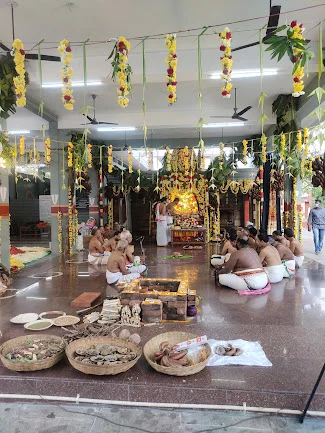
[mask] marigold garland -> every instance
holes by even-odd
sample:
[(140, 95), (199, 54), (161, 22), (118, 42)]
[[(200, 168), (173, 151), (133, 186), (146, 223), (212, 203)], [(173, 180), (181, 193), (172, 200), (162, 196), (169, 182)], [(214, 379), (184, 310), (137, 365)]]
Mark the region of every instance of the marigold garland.
[(132, 71), (131, 67), (128, 62), (128, 54), (131, 46), (128, 40), (127, 41), (124, 37), (120, 37), (117, 42), (115, 46), (115, 54), (114, 58), (112, 62), (113, 71), (112, 76), (113, 81), (116, 81), (116, 78), (118, 78), (118, 89), (117, 87), (118, 101), (119, 105), (123, 108), (125, 108), (128, 106), (129, 102), (128, 96), (131, 90), (131, 75)]
[(16, 69), (17, 76), (13, 78), (14, 85), (16, 97), (16, 105), (19, 107), (24, 107), (26, 104), (26, 85), (25, 76), (26, 72), (25, 69), (25, 53), (23, 44), (21, 40), (15, 39), (12, 46), (13, 48), (13, 54), (15, 66), (15, 71)]
[(132, 148), (130, 145), (128, 148), (128, 167), (129, 173), (133, 173), (133, 169), (132, 165), (133, 163)]
[(172, 157), (171, 152), (169, 147), (166, 147), (166, 171), (170, 172), (171, 170), (171, 163)]
[(73, 148), (73, 144), (72, 142), (68, 142), (68, 146), (67, 157), (68, 161), (67, 162), (68, 167), (71, 168), (73, 165), (73, 154), (72, 152)]
[(247, 165), (247, 161), (248, 147), (247, 149), (248, 142), (245, 138), (242, 142), (243, 146), (243, 164), (246, 165)]
[(177, 87), (176, 75), (178, 60), (176, 52), (176, 34), (168, 34), (165, 39), (165, 43), (168, 50), (168, 56), (165, 61), (167, 65), (167, 77), (168, 83), (167, 81), (168, 101), (171, 106), (177, 100), (176, 93), (176, 85)]
[[(303, 79), (304, 75), (304, 66), (301, 65), (302, 56), (301, 54), (302, 50), (298, 47), (294, 49), (294, 56), (293, 60), (294, 64), (292, 75), (293, 79), (293, 91), (292, 96), (297, 97), (301, 96), (301, 95), (305, 94), (304, 89), (304, 84)], [(294, 40), (299, 40), (305, 41), (303, 34), (304, 29), (303, 24), (298, 24), (296, 20), (291, 22), (290, 27), (291, 27), (290, 38)], [(299, 64), (298, 66), (296, 65), (297, 61)]]
[(73, 249), (73, 239), (74, 235), (73, 224), (73, 204), (72, 189), (70, 185), (69, 184), (68, 191), (68, 232), (69, 248), (69, 252), (71, 256)]
[(231, 82), (232, 64), (233, 62), (231, 52), (231, 45), (232, 35), (229, 28), (227, 26), (223, 32), (219, 33), (219, 37), (221, 45), (220, 46), (220, 51), (224, 54), (220, 58), (222, 70), (221, 77), (224, 81), (224, 85), (221, 90), (222, 96), (225, 98), (230, 98), (230, 93), (232, 86)]
[(152, 148), (149, 148), (147, 154), (147, 161), (148, 171), (151, 171), (153, 168), (153, 152)]
[(25, 150), (25, 137), (23, 136), (21, 136), (19, 142), (19, 148), (20, 158), (20, 162), (24, 162)]
[(107, 157), (108, 169), (108, 173), (112, 173), (113, 171), (113, 157), (112, 155), (113, 149), (112, 145), (111, 145), (107, 147)]
[(92, 166), (93, 161), (92, 150), (92, 146), (89, 142), (89, 144), (87, 144), (87, 154), (88, 164), (88, 168), (92, 168), (93, 164)]
[(201, 154), (201, 156), (200, 167), (203, 172), (205, 169), (205, 156), (203, 151)]
[(72, 74), (72, 68), (70, 65), (73, 56), (71, 52), (72, 50), (70, 44), (68, 40), (65, 39), (60, 42), (58, 49), (61, 57), (62, 66), (61, 67), (61, 74), (63, 86), (62, 91), (62, 101), (66, 110), (73, 110), (73, 105), (75, 101), (73, 97), (73, 91), (71, 88), (72, 84), (71, 80)]
[(267, 137), (263, 134), (261, 138), (261, 159), (262, 163), (265, 163), (267, 158), (266, 157), (266, 150)]
[(300, 130), (298, 130), (296, 135), (297, 141), (297, 152), (300, 154), (302, 150), (302, 135)]
[(304, 143), (305, 145), (309, 137), (309, 131), (307, 127), (303, 128)]
[(47, 138), (45, 141), (45, 147), (44, 156), (46, 165), (49, 165), (51, 161), (51, 142), (50, 138)]
[(185, 146), (184, 149), (184, 167), (185, 175), (188, 175), (189, 173), (190, 164), (189, 157), (189, 150), (188, 146)]

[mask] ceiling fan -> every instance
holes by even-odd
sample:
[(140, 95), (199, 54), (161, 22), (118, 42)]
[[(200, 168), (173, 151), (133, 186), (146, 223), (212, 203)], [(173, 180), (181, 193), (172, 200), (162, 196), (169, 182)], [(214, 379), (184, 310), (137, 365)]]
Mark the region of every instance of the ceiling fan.
[[(264, 38), (263, 37), (263, 42), (268, 39), (272, 36), (274, 32), (278, 27), (279, 20), (280, 16), (281, 6), (279, 5), (272, 6), (272, 0), (270, 0), (270, 9), (268, 22), (266, 30), (266, 34)], [(238, 51), (247, 48), (254, 46), (259, 45), (260, 41), (256, 42), (255, 42), (237, 47), (232, 49), (232, 52)]]
[(252, 106), (248, 106), (242, 110), (238, 112), (237, 111), (236, 91), (236, 90), (238, 90), (235, 87), (235, 103), (234, 112), (232, 116), (209, 116), (212, 118), (229, 118), (246, 122), (249, 119), (247, 119), (241, 116), (244, 114), (252, 108)]
[(90, 122), (86, 124), (97, 125), (118, 125), (118, 123), (106, 122), (98, 122), (96, 119), (96, 99), (97, 95), (93, 94), (92, 93), (93, 105), (94, 111), (93, 118), (92, 118), (87, 115), (87, 116), (84, 114), (82, 115), (86, 116), (87, 118)]
[[(12, 35), (14, 41), (15, 39), (15, 35), (14, 14), (14, 7), (18, 7), (18, 3), (12, 0), (9, 4), (11, 9), (11, 15), (12, 31)], [(50, 61), (59, 62), (61, 61), (60, 57), (56, 56), (46, 55), (41, 55), (41, 60), (46, 61)], [(11, 56), (11, 48), (8, 47), (1, 42), (0, 43), (0, 48), (8, 55), (6, 56)], [(25, 55), (25, 59), (34, 60), (38, 60), (38, 54), (30, 54), (26, 53)]]

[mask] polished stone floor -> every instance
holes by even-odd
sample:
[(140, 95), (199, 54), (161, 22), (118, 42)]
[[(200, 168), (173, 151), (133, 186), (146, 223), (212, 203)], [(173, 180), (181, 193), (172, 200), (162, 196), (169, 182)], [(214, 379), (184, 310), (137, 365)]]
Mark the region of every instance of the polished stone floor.
[[(260, 341), (267, 356), (272, 363), (273, 367), (211, 367), (196, 375), (183, 378), (166, 376), (156, 373), (142, 358), (135, 367), (125, 373), (112, 377), (98, 377), (88, 376), (76, 371), (64, 360), (51, 369), (38, 372), (20, 374), (11, 372), (0, 365), (0, 394), (36, 394), (74, 397), (79, 393), (81, 397), (125, 401), (227, 405), (241, 405), (293, 409), (302, 409), (325, 359), (325, 266), (309, 258), (295, 277), (273, 286), (271, 292), (265, 295), (253, 297), (240, 297), (234, 290), (215, 288), (212, 268), (209, 263), (209, 258), (214, 249), (213, 245), (199, 251), (194, 251), (192, 259), (173, 261), (162, 258), (178, 249), (147, 247), (147, 253), (150, 277), (188, 278), (191, 287), (202, 297), (199, 316), (189, 323), (166, 323), (143, 328), (139, 332), (144, 343), (154, 335), (171, 330), (184, 330), (217, 339), (242, 339)], [(59, 262), (55, 257), (47, 258), (22, 270), (14, 279), (14, 286), (20, 291), (17, 297), (0, 300), (0, 329), (3, 335), (1, 341), (29, 333), (22, 326), (10, 324), (9, 319), (18, 313), (58, 310), (74, 313), (75, 309), (70, 306), (71, 300), (84, 291), (101, 291), (104, 297), (106, 293), (105, 269), (97, 270), (83, 261), (86, 253), (80, 253), (72, 258), (80, 263)], [(311, 410), (325, 410), (325, 378), (311, 406)], [(48, 278), (32, 279), (30, 275), (45, 272)], [(48, 333), (63, 333), (59, 328), (49, 328)], [(50, 277), (51, 272), (63, 272), (60, 277)]]
[(224, 432), (235, 433), (310, 433), (314, 432), (325, 433), (325, 422), (321, 419), (315, 419), (307, 418), (302, 425), (298, 423), (297, 417), (285, 417), (281, 416), (249, 413), (223, 412), (208, 410), (191, 410), (123, 407), (119, 406), (98, 406), (43, 404), (32, 404), (0, 403), (0, 433), (21, 433), (26, 432), (49, 433), (96, 433), (100, 432), (119, 433), (203, 433)]

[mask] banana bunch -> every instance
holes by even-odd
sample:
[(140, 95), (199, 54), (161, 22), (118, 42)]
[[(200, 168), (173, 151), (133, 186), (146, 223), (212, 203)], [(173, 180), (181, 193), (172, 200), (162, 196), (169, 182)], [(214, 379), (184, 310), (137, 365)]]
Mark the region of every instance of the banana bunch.
[(189, 361), (187, 357), (187, 350), (177, 351), (173, 351), (171, 345), (166, 341), (159, 344), (159, 351), (154, 354), (156, 363), (166, 367), (181, 367), (189, 365)]

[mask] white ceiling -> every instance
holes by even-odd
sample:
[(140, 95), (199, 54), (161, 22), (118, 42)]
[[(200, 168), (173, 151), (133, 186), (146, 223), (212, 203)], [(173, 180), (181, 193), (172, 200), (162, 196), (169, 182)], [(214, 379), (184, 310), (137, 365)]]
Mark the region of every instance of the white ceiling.
[[(72, 0), (73, 6), (67, 7), (68, 0), (21, 0), (15, 11), (16, 34), (24, 43), (27, 51), (43, 38), (42, 53), (57, 55), (56, 47), (61, 39), (66, 38), (71, 41), (102, 41), (119, 36), (134, 37), (169, 32), (268, 15), (269, 0), (246, 0), (244, 9), (242, 0), (229, 0), (223, 3), (212, 0), (167, 0), (154, 2), (147, 0), (124, 0), (121, 4), (108, 0)], [(146, 121), (150, 136), (157, 139), (174, 138), (197, 138), (196, 125), (200, 116), (198, 105), (197, 54), (197, 42), (195, 36), (198, 30), (178, 37), (177, 50), (179, 61), (177, 75), (177, 101), (172, 107), (168, 106), (165, 79), (165, 63), (166, 51), (163, 37), (146, 41), (147, 88), (145, 94), (147, 109)], [(112, 43), (87, 45), (87, 65), (88, 81), (100, 80), (104, 85), (87, 89), (86, 103), (91, 104), (91, 93), (98, 94), (96, 118), (100, 121), (116, 122), (121, 126), (135, 126), (137, 131), (127, 134), (128, 138), (141, 138), (143, 118), (142, 111), (142, 59), (140, 41), (132, 40), (129, 61), (133, 69), (133, 94), (128, 108), (124, 109), (118, 106), (116, 99), (116, 86), (110, 79), (110, 62), (106, 60), (112, 48)], [(222, 81), (210, 79), (210, 75), (220, 70), (219, 38), (214, 33), (214, 29), (209, 29), (201, 40), (203, 75), (203, 118), (210, 122), (224, 122), (228, 119), (210, 119), (212, 115), (232, 116), (234, 104), (234, 91), (230, 99), (223, 99), (220, 93)], [(233, 84), (238, 90), (237, 107), (241, 109), (250, 104), (254, 108), (246, 113), (248, 120), (244, 127), (235, 127), (220, 129), (204, 129), (203, 137), (236, 136), (249, 136), (260, 133), (258, 99), (261, 90), (259, 77), (233, 79)], [(74, 88), (75, 108), (73, 112), (66, 111), (61, 102), (61, 89), (42, 89), (42, 98), (47, 109), (58, 116), (60, 129), (82, 128), (83, 117), (79, 112), (84, 103), (84, 88)], [(284, 59), (279, 66), (266, 52), (264, 58), (264, 68), (278, 69), (278, 75), (264, 77), (263, 90), (267, 95), (266, 104), (267, 124), (274, 124), (275, 120), (271, 113), (271, 104), (279, 93), (291, 93), (291, 64)], [(311, 40), (315, 52), (317, 45), (317, 29), (312, 29), (323, 15), (325, 8), (316, 8), (285, 15), (286, 11), (319, 4), (320, 0), (274, 0), (273, 4), (282, 4), (281, 24), (297, 19), (305, 24), (307, 37)], [(258, 41), (258, 29), (267, 23), (267, 17), (230, 26), (233, 34), (232, 47)], [(233, 70), (259, 69), (259, 46), (233, 53)], [(24, 109), (18, 109), (17, 114), (8, 120), (8, 129), (26, 129), (37, 130), (45, 122)], [(11, 36), (10, 10), (6, 0), (0, 0), (0, 37), (6, 44), (10, 44)], [(38, 61), (28, 61), (28, 69), (31, 82), (26, 95), (37, 102), (40, 98)], [(43, 82), (60, 82), (60, 63), (42, 62)], [(73, 47), (74, 58), (72, 62), (75, 80), (83, 81), (82, 47)], [(100, 133), (93, 130), (93, 137), (124, 140), (124, 133)], [(310, 68), (311, 74), (304, 82), (309, 82), (315, 74), (317, 64), (315, 59)]]

